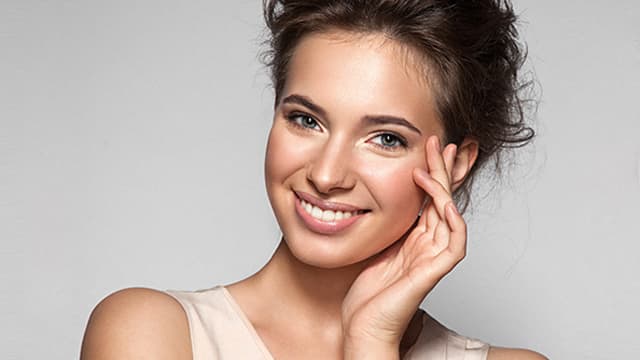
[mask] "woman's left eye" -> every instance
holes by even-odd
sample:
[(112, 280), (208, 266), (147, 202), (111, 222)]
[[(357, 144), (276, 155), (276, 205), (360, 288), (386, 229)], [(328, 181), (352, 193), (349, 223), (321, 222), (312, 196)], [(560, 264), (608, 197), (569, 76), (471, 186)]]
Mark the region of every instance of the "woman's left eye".
[(408, 143), (401, 137), (391, 133), (383, 133), (376, 136), (371, 141), (378, 146), (382, 147), (386, 149), (390, 149), (393, 150), (399, 147), (406, 148)]

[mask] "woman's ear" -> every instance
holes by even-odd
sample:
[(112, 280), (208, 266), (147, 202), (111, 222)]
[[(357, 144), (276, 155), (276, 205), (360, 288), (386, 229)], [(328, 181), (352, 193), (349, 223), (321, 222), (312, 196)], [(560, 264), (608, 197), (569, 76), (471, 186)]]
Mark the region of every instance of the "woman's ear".
[(452, 183), (452, 190), (454, 191), (463, 183), (473, 166), (478, 156), (479, 148), (479, 144), (477, 140), (467, 137), (466, 137), (458, 148), (451, 175)]

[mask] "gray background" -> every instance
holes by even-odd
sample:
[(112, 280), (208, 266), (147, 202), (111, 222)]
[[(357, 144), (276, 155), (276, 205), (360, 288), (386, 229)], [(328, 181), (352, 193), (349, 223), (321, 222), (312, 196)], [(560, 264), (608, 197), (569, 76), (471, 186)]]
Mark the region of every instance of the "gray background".
[[(116, 289), (132, 286), (180, 289), (196, 289), (231, 282), (253, 273), (268, 259), (279, 239), (264, 190), (262, 174), (263, 151), (271, 116), (272, 93), (257, 57), (262, 26), (260, 1), (65, 1), (5, 0), (0, 3), (0, 271), (1, 286), (0, 359), (69, 359), (77, 357), (87, 316), (99, 300)], [(542, 85), (536, 144), (521, 153), (507, 178), (497, 189), (480, 191), (471, 214), (469, 257), (430, 294), (425, 306), (444, 323), (462, 333), (499, 345), (535, 348), (554, 359), (627, 359), (640, 357), (638, 305), (640, 301), (638, 225), (640, 218), (640, 110), (640, 4), (636, 1), (597, 2), (520, 0), (515, 3), (530, 50), (530, 67)]]

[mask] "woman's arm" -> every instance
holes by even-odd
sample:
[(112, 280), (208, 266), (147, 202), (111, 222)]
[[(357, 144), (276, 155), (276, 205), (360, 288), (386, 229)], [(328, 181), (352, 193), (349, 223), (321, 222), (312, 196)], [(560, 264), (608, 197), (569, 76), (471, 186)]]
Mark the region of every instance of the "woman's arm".
[(109, 296), (100, 302), (91, 314), (84, 337), (81, 352), (81, 360), (143, 359), (178, 359), (192, 359), (190, 336), (187, 317), (179, 303), (170, 296), (155, 290), (139, 288), (132, 288), (119, 291)]

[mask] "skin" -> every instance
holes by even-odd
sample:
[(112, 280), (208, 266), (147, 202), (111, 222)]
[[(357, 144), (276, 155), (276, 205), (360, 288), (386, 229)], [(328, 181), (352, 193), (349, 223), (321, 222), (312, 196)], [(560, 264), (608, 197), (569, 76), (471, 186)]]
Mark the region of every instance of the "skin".
[[(265, 177), (267, 192), (283, 238), (270, 261), (256, 274), (226, 287), (244, 312), (275, 359), (361, 359), (398, 359), (415, 341), (421, 330), (419, 305), (436, 284), (464, 258), (466, 250), (466, 224), (455, 208), (450, 194), (464, 181), (477, 156), (478, 143), (468, 138), (458, 147), (452, 144), (442, 147), (443, 129), (436, 116), (431, 89), (422, 79), (424, 73), (411, 50), (378, 34), (358, 35), (338, 31), (307, 36), (298, 44), (289, 65), (286, 83), (276, 107), (265, 158)], [(191, 359), (191, 351), (187, 319), (180, 305), (166, 294), (147, 289), (128, 289), (109, 296), (93, 312), (85, 335), (81, 359), (145, 358)], [(335, 234), (320, 234), (307, 227), (295, 210), (296, 192), (304, 192), (318, 199), (348, 204), (367, 211), (356, 223)], [(491, 347), (488, 359), (545, 359), (540, 354), (526, 350)], [(409, 125), (365, 120), (381, 115), (405, 119)]]

